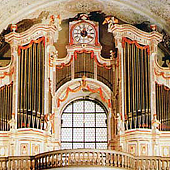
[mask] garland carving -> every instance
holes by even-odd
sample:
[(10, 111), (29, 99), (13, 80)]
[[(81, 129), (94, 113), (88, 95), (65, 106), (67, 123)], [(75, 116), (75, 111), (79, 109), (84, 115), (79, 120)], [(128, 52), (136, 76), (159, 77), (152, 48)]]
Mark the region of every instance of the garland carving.
[(0, 75), (0, 79), (2, 79), (6, 77), (7, 76), (11, 76), (14, 72), (14, 67), (8, 72), (4, 72), (3, 75)]
[[(95, 63), (96, 61), (97, 66), (102, 67), (104, 67), (106, 69), (111, 69), (112, 68), (112, 64), (111, 66), (107, 66), (106, 63), (102, 64), (101, 65), (97, 59), (97, 57), (98, 56), (94, 55), (94, 51), (92, 50), (89, 51), (85, 50), (80, 50), (82, 51), (75, 50), (74, 53), (74, 57), (76, 61), (78, 56), (76, 55), (79, 54), (86, 53), (91, 54), (91, 58), (94, 59)], [(72, 55), (70, 60), (66, 65), (65, 63), (61, 63), (61, 64), (56, 66), (57, 69), (63, 69), (61, 68), (70, 66), (73, 60), (73, 56)], [(51, 68), (53, 66), (49, 60), (49, 64)]]
[(82, 78), (82, 82), (81, 84), (78, 88), (74, 89), (72, 89), (69, 87), (68, 86), (65, 94), (65, 95), (63, 99), (58, 98), (57, 103), (57, 107), (60, 107), (60, 103), (64, 101), (68, 98), (69, 93), (72, 92), (74, 93), (80, 91), (80, 90), (85, 88), (89, 91), (93, 93), (99, 93), (100, 97), (103, 102), (107, 103), (109, 108), (111, 107), (111, 103), (110, 99), (106, 99), (104, 98), (102, 88), (100, 87), (96, 89), (92, 89), (87, 85), (85, 80), (84, 79), (85, 77)]
[(156, 76), (161, 76), (165, 79), (170, 79), (170, 75), (169, 77), (166, 77), (164, 72), (162, 72), (158, 73), (154, 67), (154, 72)]
[(125, 48), (125, 43), (131, 44), (135, 44), (137, 48), (142, 50), (147, 49), (147, 53), (150, 54), (150, 50), (149, 45), (142, 46), (138, 44), (136, 40), (132, 41), (133, 40), (128, 39), (125, 37), (123, 37), (122, 40), (122, 47)]
[(33, 43), (38, 43), (43, 42), (44, 48), (45, 46), (45, 37), (42, 37), (36, 40), (31, 40), (31, 41), (28, 45), (24, 46), (18, 46), (18, 54), (19, 56), (21, 52), (21, 48), (23, 50), (27, 49), (31, 47)]
[(62, 69), (64, 67), (69, 67), (71, 64), (73, 60), (73, 56), (72, 55), (70, 60), (66, 65), (65, 63), (61, 63), (61, 65), (56, 65), (57, 70), (58, 69)]

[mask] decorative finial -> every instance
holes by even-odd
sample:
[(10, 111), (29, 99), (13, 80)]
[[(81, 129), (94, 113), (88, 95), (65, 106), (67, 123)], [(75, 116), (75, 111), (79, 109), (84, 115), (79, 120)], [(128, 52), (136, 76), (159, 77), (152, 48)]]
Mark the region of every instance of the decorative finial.
[(11, 26), (11, 31), (16, 32), (17, 28), (17, 25), (13, 24)]
[(54, 24), (55, 19), (54, 15), (51, 15), (50, 18), (50, 23), (51, 25)]
[(154, 25), (150, 25), (150, 28), (153, 30), (151, 31), (156, 31), (157, 27), (157, 26), (153, 24)]
[(118, 19), (117, 19), (114, 17), (106, 17), (103, 23), (102, 22), (103, 25), (107, 23), (110, 24), (118, 24)]
[(85, 88), (86, 86), (86, 79), (85, 81), (86, 77), (87, 76), (83, 75), (82, 80), (82, 88)]

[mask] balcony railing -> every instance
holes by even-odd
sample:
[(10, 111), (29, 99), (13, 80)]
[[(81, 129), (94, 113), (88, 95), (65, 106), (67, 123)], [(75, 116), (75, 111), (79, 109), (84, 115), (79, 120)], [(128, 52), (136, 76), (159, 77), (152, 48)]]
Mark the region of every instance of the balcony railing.
[(61, 167), (78, 166), (78, 167), (83, 166), (87, 167), (88, 166), (100, 166), (117, 168), (122, 169), (141, 170), (143, 169), (148, 170), (152, 169), (153, 170), (163, 170), (170, 169), (170, 158), (164, 157), (135, 157), (131, 155), (126, 153), (109, 150), (103, 150), (83, 149), (78, 149), (74, 150), (61, 150), (48, 152), (36, 155), (37, 156), (18, 156), (0, 157), (0, 170), (33, 170), (48, 169)]

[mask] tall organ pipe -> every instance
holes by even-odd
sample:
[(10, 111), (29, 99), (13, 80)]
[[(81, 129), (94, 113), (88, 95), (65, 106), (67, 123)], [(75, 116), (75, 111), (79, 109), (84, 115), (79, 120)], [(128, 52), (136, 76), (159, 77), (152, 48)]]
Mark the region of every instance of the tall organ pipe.
[(39, 39), (34, 41), (27, 45), (22, 47), (19, 47), (20, 55), (19, 74), (18, 97), (18, 118), (17, 127), (20, 128), (34, 128), (43, 129), (44, 127), (44, 61), (45, 63), (44, 43), (45, 39), (43, 37)]
[(125, 122), (127, 126), (124, 126), (128, 129), (139, 128), (149, 128), (151, 127), (150, 104), (150, 81), (149, 77), (150, 73), (149, 74), (150, 69), (149, 62), (148, 46), (142, 46), (138, 44), (134, 41), (132, 41), (126, 38), (125, 37), (123, 42), (124, 70), (124, 95), (125, 117)]

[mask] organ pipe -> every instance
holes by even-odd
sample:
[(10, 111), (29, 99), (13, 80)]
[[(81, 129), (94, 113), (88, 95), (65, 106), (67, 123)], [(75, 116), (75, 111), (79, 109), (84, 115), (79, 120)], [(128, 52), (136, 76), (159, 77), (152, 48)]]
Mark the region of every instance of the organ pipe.
[(44, 127), (44, 64), (45, 60), (44, 45), (45, 38), (41, 38), (23, 47), (19, 47), (20, 55), (19, 74), (18, 97), (18, 122), (17, 127), (20, 128), (36, 128), (43, 129)]
[(160, 122), (161, 123), (160, 130), (169, 131), (170, 129), (170, 108), (169, 104), (170, 104), (169, 100), (170, 96), (170, 88), (169, 88), (164, 85), (162, 85), (157, 83), (155, 84), (156, 94), (156, 108), (157, 118)]
[(147, 46), (142, 46), (133, 41), (130, 40), (125, 38), (125, 41), (123, 42), (124, 70), (124, 94), (125, 116), (125, 123), (129, 125), (126, 126), (126, 128), (149, 128), (151, 127), (150, 104), (150, 83), (149, 74), (150, 76), (149, 70), (150, 66), (149, 65), (149, 56), (147, 50)]
[(8, 131), (10, 128), (8, 121), (12, 118), (12, 107), (13, 91), (13, 82), (12, 82), (8, 85), (7, 85), (0, 87), (0, 101), (1, 105), (0, 110), (0, 130), (3, 131)]

